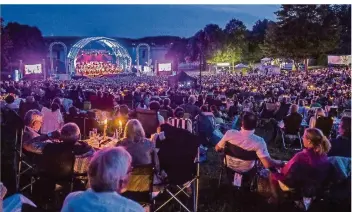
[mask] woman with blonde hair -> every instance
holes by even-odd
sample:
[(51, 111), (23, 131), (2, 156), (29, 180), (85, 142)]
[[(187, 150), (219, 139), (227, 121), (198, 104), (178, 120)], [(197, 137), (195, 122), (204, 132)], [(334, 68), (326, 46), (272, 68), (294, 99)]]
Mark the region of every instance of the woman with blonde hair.
[[(329, 163), (327, 155), (331, 147), (331, 143), (323, 133), (322, 131), (316, 128), (309, 128), (305, 130), (303, 137), (303, 144), (305, 148), (300, 152), (296, 153), (292, 159), (282, 168), (280, 172), (275, 172), (270, 175), (270, 180), (272, 195), (270, 202), (277, 202), (280, 195), (278, 193), (280, 190), (287, 191), (291, 189), (297, 188), (304, 189), (302, 188), (308, 184), (320, 185), (324, 181), (328, 173), (329, 167)], [(299, 169), (296, 167), (304, 167), (304, 169)]]
[(130, 153), (132, 157), (132, 164), (133, 166), (137, 165), (141, 165), (148, 164), (152, 163), (152, 159), (154, 156), (154, 161), (157, 166), (159, 163), (155, 147), (155, 143), (154, 143), (145, 137), (145, 132), (139, 120), (135, 119), (130, 119), (127, 123), (124, 130), (124, 137), (122, 141), (118, 143), (119, 146), (123, 146)]

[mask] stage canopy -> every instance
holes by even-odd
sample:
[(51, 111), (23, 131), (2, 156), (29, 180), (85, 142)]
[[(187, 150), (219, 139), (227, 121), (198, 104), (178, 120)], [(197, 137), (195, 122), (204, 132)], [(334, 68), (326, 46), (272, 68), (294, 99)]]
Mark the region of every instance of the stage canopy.
[(102, 37), (88, 37), (90, 38), (86, 38), (82, 39), (73, 45), (68, 54), (67, 58), (69, 62), (69, 73), (71, 74), (75, 72), (75, 69), (77, 58), (79, 51), (91, 42), (100, 42), (104, 44), (112, 49), (113, 53), (120, 62), (121, 68), (126, 69), (131, 69), (132, 60), (131, 57), (126, 49), (122, 46), (115, 40), (110, 38)]
[(188, 75), (188, 74), (183, 71), (176, 75), (168, 77), (168, 81), (169, 85), (174, 86), (179, 84), (183, 84), (192, 86), (192, 87), (196, 86), (197, 82), (197, 79)]

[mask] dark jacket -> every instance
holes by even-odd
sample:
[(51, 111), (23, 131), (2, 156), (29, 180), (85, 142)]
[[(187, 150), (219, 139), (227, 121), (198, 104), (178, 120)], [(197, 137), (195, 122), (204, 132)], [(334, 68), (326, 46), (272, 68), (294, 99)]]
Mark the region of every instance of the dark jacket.
[(278, 121), (284, 120), (283, 119), (288, 113), (290, 106), (290, 104), (284, 104), (282, 103), (280, 107), (276, 113), (275, 114), (275, 119)]
[(185, 113), (189, 113), (191, 115), (191, 119), (194, 119), (197, 115), (201, 113), (201, 112), (200, 108), (195, 105), (187, 103), (188, 104), (185, 104), (181, 106), (185, 111)]
[(332, 139), (331, 142), (332, 147), (331, 148), (328, 154), (329, 158), (331, 156), (336, 156), (347, 157), (351, 158), (351, 139), (350, 137), (340, 136), (335, 139)]
[(285, 128), (285, 134), (292, 135), (296, 135), (299, 131), (303, 117), (298, 113), (293, 113), (288, 115), (283, 119)]

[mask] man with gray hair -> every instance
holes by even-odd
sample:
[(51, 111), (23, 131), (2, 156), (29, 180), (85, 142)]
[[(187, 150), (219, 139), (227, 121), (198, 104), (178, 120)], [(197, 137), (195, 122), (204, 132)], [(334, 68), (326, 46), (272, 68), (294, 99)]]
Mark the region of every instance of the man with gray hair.
[(188, 103), (181, 105), (181, 106), (185, 111), (185, 113), (188, 113), (192, 116), (189, 118), (193, 119), (198, 115), (202, 112), (201, 111), (199, 107), (195, 105), (196, 99), (197, 98), (193, 95), (190, 95), (188, 99)]
[(66, 212), (79, 211), (86, 212), (90, 211), (133, 212), (143, 212), (144, 210), (142, 206), (135, 202), (124, 197), (119, 194), (127, 183), (131, 169), (131, 165), (132, 159), (130, 154), (122, 147), (115, 147), (111, 148), (105, 148), (95, 153), (89, 165), (88, 174), (90, 188), (85, 191), (81, 191), (70, 193), (65, 200), (61, 212)]
[(38, 133), (42, 125), (43, 121), (43, 117), (42, 113), (38, 110), (29, 110), (26, 114), (24, 118), (24, 124), (25, 126), (22, 138), (23, 142), (23, 147), (26, 151), (38, 154), (42, 154), (43, 149), (50, 139), (55, 139), (60, 137), (60, 133), (56, 131), (47, 134), (41, 135)]
[(44, 148), (43, 153), (48, 154), (54, 154), (58, 152), (73, 151), (76, 159), (75, 160), (74, 169), (75, 173), (86, 173), (88, 168), (89, 162), (91, 158), (95, 151), (94, 149), (85, 142), (79, 141), (80, 137), (80, 130), (76, 123), (67, 123), (61, 128), (61, 132), (60, 141), (62, 142), (55, 142), (46, 144)]

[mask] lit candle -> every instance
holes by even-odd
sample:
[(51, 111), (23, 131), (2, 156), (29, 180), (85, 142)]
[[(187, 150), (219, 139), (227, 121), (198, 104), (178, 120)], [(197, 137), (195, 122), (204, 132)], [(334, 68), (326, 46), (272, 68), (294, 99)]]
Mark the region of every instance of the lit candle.
[(122, 132), (122, 123), (120, 119), (119, 121), (119, 130), (121, 134)]
[(104, 132), (103, 139), (106, 139), (107, 123), (107, 119), (106, 119), (103, 121), (104, 125)]

